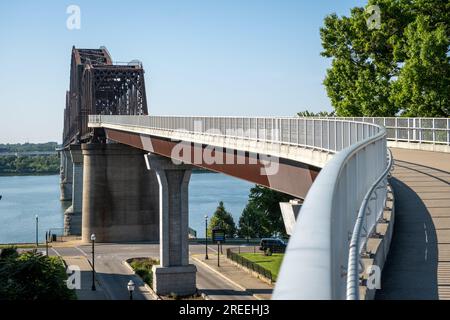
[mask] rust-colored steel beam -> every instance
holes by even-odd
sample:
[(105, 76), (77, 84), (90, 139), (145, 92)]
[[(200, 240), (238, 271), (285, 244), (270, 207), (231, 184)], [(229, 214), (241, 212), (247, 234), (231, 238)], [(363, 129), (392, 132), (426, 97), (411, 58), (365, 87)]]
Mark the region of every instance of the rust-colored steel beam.
[(64, 113), (63, 145), (66, 146), (72, 143), (86, 142), (92, 140), (101, 140), (102, 130), (88, 128), (88, 115), (100, 114), (117, 115), (147, 115), (148, 111), (145, 88), (144, 71), (141, 64), (114, 65), (107, 49), (103, 47), (99, 49), (79, 49), (72, 47), (72, 54), (70, 80), (70, 88), (66, 95), (66, 105)]
[(173, 151), (179, 142), (159, 137), (105, 128), (106, 136), (108, 139), (114, 141), (140, 149), (174, 159), (181, 160), (186, 163), (209, 170), (222, 173), (261, 185), (282, 192), (304, 199), (308, 191), (319, 172), (320, 168), (286, 159), (278, 159), (278, 170), (276, 174), (265, 174), (267, 163), (262, 162), (253, 155), (244, 152), (240, 153), (236, 150), (228, 155), (218, 149), (211, 155), (216, 159), (222, 159), (221, 163), (211, 163), (205, 160), (203, 156), (195, 158), (195, 155), (202, 155), (205, 150), (206, 146), (190, 144), (184, 150), (191, 156), (187, 158), (185, 154)]

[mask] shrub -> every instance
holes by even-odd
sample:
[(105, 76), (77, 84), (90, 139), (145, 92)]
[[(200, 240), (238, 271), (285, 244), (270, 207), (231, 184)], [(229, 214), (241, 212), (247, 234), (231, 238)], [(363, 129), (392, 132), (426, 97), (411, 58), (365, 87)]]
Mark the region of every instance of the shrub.
[(10, 247), (9, 247), (2, 249), (0, 255), (0, 259), (13, 259), (17, 258), (19, 254), (18, 255), (17, 248), (13, 246), (12, 246)]

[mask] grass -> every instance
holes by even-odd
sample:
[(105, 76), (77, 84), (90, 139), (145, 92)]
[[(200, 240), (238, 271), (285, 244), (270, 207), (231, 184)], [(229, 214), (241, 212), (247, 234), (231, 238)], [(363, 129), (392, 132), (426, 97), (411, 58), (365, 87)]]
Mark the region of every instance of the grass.
[(153, 265), (158, 265), (159, 261), (155, 259), (149, 258), (132, 258), (127, 261), (136, 273), (136, 274), (140, 276), (144, 282), (148, 284), (151, 288), (152, 286), (152, 275), (153, 277), (152, 269)]
[(276, 281), (279, 271), (284, 255), (285, 254), (279, 253), (275, 253), (270, 256), (266, 256), (262, 253), (241, 253), (240, 255), (249, 260), (257, 264), (270, 271), (272, 274), (273, 279)]
[[(152, 287), (152, 283), (153, 277), (152, 269), (153, 265), (158, 265), (160, 261), (155, 259), (149, 258), (132, 258), (127, 260), (130, 265), (138, 276), (140, 276), (143, 281), (151, 287)], [(198, 292), (194, 294), (187, 296), (180, 296), (174, 293), (172, 293), (165, 297), (165, 299), (174, 300), (203, 300), (203, 298)]]

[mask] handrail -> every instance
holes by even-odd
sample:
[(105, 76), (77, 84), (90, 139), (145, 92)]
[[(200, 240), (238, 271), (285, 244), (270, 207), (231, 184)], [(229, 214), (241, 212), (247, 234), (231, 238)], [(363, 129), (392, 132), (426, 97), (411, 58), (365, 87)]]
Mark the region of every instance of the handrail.
[[(310, 189), (304, 202), (292, 236), (289, 242), (273, 296), (274, 299), (340, 299), (345, 298), (346, 286), (345, 276), (347, 267), (349, 233), (353, 228), (358, 208), (367, 190), (379, 174), (385, 169), (386, 161), (386, 129), (378, 125), (379, 130), (376, 134), (352, 145), (336, 154), (321, 171)], [(359, 174), (363, 181), (357, 180)]]
[(347, 300), (359, 300), (359, 269), (361, 245), (360, 244), (362, 228), (363, 228), (363, 223), (366, 217), (368, 203), (371, 199), (372, 195), (382, 180), (386, 178), (392, 168), (393, 162), (392, 152), (388, 150), (389, 159), (387, 167), (376, 181), (375, 181), (367, 192), (360, 207), (350, 242), (347, 279)]

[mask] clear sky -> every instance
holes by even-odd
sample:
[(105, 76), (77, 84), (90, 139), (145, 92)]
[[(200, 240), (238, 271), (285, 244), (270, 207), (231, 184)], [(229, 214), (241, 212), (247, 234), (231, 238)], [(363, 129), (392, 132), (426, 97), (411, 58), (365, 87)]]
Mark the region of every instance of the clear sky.
[[(107, 47), (114, 61), (123, 62), (138, 59), (143, 62), (146, 73), (147, 99), (150, 113), (158, 115), (201, 115), (290, 116), (306, 108), (312, 111), (331, 110), (331, 106), (322, 83), (330, 61), (320, 56), (321, 48), (319, 30), (326, 15), (334, 12), (348, 16), (351, 7), (365, 5), (366, 0), (242, 0), (94, 1), (25, 1), (0, 1), (0, 143), (61, 141), (65, 92), (69, 85), (70, 54), (72, 45), (82, 48), (97, 48), (103, 45)], [(78, 5), (81, 10), (81, 29), (71, 31), (66, 27), (67, 7), (72, 4)]]

